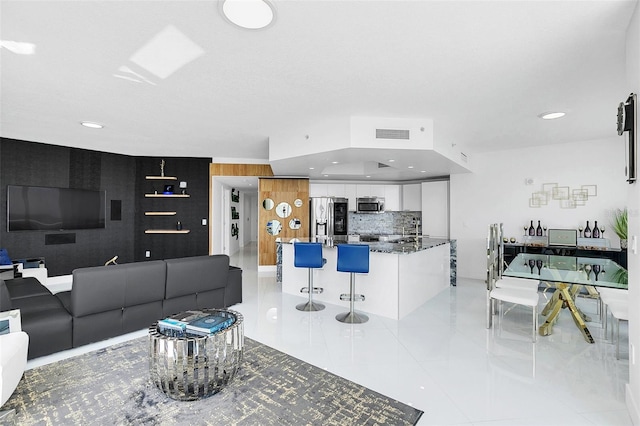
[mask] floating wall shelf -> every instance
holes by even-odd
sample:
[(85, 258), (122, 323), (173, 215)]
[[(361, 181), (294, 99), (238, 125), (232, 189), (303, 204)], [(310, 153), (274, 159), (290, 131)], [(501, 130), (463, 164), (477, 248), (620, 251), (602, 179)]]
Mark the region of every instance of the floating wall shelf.
[(147, 216), (171, 216), (176, 215), (176, 212), (174, 211), (146, 211), (145, 214)]
[(190, 194), (163, 194), (157, 193), (159, 194), (145, 194), (145, 197), (155, 197), (160, 198), (167, 197), (182, 198), (186, 198), (190, 197)]
[(177, 180), (177, 177), (169, 176), (145, 176), (145, 179), (150, 180)]
[(162, 229), (148, 229), (144, 231), (147, 234), (186, 234), (190, 232), (190, 230), (182, 230)]

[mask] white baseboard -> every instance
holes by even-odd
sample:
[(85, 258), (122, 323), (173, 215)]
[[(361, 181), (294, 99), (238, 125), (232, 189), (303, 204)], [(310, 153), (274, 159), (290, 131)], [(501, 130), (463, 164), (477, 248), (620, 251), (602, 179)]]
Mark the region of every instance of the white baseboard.
[(633, 425), (640, 425), (640, 411), (638, 406), (636, 403), (636, 399), (633, 394), (631, 388), (628, 383), (625, 386), (625, 400), (628, 412), (631, 418)]

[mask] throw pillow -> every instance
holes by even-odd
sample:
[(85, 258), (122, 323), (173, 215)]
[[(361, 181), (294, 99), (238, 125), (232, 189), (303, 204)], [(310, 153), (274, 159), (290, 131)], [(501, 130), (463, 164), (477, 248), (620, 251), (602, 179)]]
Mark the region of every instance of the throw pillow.
[(0, 249), (0, 265), (12, 265), (12, 262), (10, 258), (6, 249)]

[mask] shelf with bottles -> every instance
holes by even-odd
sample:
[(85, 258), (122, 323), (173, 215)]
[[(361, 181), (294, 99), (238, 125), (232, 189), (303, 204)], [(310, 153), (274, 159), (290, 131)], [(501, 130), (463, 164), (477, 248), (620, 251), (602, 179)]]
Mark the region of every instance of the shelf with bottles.
[(531, 220), (529, 225), (524, 225), (524, 237), (546, 237), (547, 233), (547, 225), (542, 225), (540, 220), (537, 221), (537, 226), (534, 226), (534, 220)]

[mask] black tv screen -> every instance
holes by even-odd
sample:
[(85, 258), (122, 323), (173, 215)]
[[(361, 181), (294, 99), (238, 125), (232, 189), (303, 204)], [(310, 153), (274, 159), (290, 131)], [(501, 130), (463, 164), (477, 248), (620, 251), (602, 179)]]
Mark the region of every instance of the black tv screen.
[(66, 230), (104, 228), (106, 212), (106, 192), (78, 189), (8, 185), (7, 190), (7, 231), (40, 230)]

